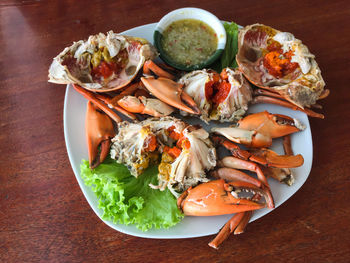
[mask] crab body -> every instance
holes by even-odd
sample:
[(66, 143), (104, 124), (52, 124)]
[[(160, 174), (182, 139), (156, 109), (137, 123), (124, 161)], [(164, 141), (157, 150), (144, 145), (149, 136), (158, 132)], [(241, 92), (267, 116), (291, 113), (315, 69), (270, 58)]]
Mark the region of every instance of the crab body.
[(107, 35), (100, 33), (89, 37), (87, 41), (81, 40), (64, 49), (59, 55), (54, 58), (49, 70), (49, 82), (61, 84), (69, 84), (73, 83), (91, 91), (106, 92), (119, 89), (125, 86), (131, 82), (143, 65), (146, 60), (155, 58), (158, 55), (153, 46), (143, 39), (139, 38), (124, 36), (117, 34), (110, 30)]
[(228, 68), (224, 68), (219, 76), (217, 72), (210, 70), (198, 70), (189, 73), (180, 78), (178, 82), (184, 85), (184, 89), (194, 100), (201, 111), (201, 119), (207, 122), (211, 120), (217, 120), (223, 122), (230, 122), (239, 120), (246, 112), (249, 104), (252, 99), (252, 90), (248, 82), (244, 77), (241, 72)]
[(308, 107), (315, 104), (318, 99), (327, 95), (329, 91), (324, 89), (325, 83), (321, 75), (321, 72), (315, 60), (315, 56), (309, 52), (308, 48), (298, 39), (295, 38), (291, 33), (283, 32), (261, 24), (255, 24), (244, 27), (239, 33), (238, 42), (238, 51), (236, 59), (240, 69), (248, 80), (258, 87), (270, 90), (278, 94), (283, 98), (301, 108)]

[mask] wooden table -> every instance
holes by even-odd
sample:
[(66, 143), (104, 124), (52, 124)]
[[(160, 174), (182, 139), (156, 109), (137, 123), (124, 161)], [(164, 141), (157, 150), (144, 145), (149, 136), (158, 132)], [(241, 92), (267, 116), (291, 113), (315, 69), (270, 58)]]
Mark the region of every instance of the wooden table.
[[(189, 4), (185, 1), (75, 1), (71, 0), (37, 1), (16, 1), (6, 0), (0, 2), (0, 213), (0, 262), (46, 261), (55, 262), (152, 262), (156, 261), (169, 262), (281, 262), (350, 262), (350, 207), (349, 202), (350, 178), (350, 106), (349, 78), (350, 58), (350, 33), (349, 29), (350, 1), (270, 1), (193, 1)], [(321, 102), (326, 119), (310, 119), (313, 136), (314, 158), (311, 174), (303, 187), (290, 199), (276, 210), (249, 225), (245, 234), (230, 237), (218, 251), (206, 246), (212, 237), (172, 240), (145, 239), (126, 235), (113, 230), (103, 223), (94, 213), (86, 201), (78, 185), (68, 160), (63, 133), (63, 104), (66, 87), (47, 83), (47, 71), (53, 57), (75, 40), (84, 39), (89, 35), (110, 30), (121, 31), (137, 26), (158, 21), (166, 12), (185, 6), (200, 7), (215, 13), (219, 18), (245, 25), (260, 22), (282, 30), (292, 32), (307, 45), (316, 56), (331, 95)]]

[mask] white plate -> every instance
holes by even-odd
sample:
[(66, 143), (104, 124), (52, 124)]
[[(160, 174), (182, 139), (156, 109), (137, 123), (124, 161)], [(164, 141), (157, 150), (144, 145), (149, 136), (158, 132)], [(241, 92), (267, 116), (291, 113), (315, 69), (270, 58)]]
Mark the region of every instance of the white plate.
[[(89, 204), (96, 214), (101, 218), (102, 212), (98, 207), (98, 201), (95, 195), (90, 188), (85, 185), (80, 175), (80, 165), (82, 159), (87, 159), (88, 155), (85, 136), (85, 115), (87, 100), (68, 85), (66, 91), (64, 106), (64, 132), (68, 156), (77, 180)], [(306, 130), (292, 135), (292, 146), (295, 154), (302, 154), (304, 158), (304, 166), (294, 169), (295, 181), (294, 185), (290, 187), (279, 183), (271, 179), (269, 181), (275, 201), (276, 208), (292, 196), (303, 185), (307, 178), (311, 169), (313, 154), (312, 137), (309, 122), (306, 114), (274, 105), (263, 104), (250, 107), (249, 112), (257, 112), (266, 110), (272, 113), (278, 113), (288, 115), (299, 120), (306, 126)], [(127, 226), (113, 223), (110, 221), (102, 220), (108, 225), (114, 229), (127, 234), (147, 238), (191, 238), (214, 234), (218, 232), (223, 225), (227, 222), (231, 215), (223, 215), (225, 216), (203, 217), (186, 217), (178, 224), (172, 228), (159, 230), (151, 230), (147, 232), (143, 232), (132, 225)], [(148, 39), (153, 44), (153, 33), (156, 23), (133, 28), (122, 33), (126, 35), (141, 37)], [(264, 209), (254, 212), (251, 222), (259, 218), (272, 211), (271, 209)], [(284, 153), (281, 140), (276, 140), (272, 148), (280, 153)]]

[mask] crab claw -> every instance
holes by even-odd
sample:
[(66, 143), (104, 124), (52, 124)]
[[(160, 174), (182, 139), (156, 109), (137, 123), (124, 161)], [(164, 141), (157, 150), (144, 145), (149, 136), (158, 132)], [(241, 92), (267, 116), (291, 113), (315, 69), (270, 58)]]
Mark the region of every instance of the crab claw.
[(270, 147), (272, 144), (272, 139), (288, 135), (305, 129), (305, 126), (297, 120), (289, 117), (285, 115), (268, 113), (267, 110), (263, 112), (255, 113), (247, 116), (239, 121), (237, 127), (233, 127), (213, 128), (212, 131), (223, 136), (232, 141), (238, 143), (243, 144), (249, 147), (255, 147), (259, 148), (266, 147)]
[(262, 169), (265, 175), (279, 181), (280, 183), (284, 183), (289, 186), (293, 185), (295, 180), (291, 170), (288, 168), (282, 168), (266, 167), (262, 167)]
[(264, 148), (260, 149), (251, 149), (250, 151), (254, 156), (259, 157), (260, 160), (265, 160), (265, 162), (260, 164), (268, 167), (283, 168), (293, 168), (297, 167), (302, 166), (304, 162), (304, 158), (301, 154), (295, 155), (278, 155), (277, 153), (270, 149)]
[(238, 143), (243, 144), (249, 147), (268, 147), (272, 145), (272, 139), (270, 136), (266, 135), (263, 134), (253, 130), (247, 130), (239, 128), (233, 127), (215, 127), (210, 130), (213, 132), (221, 135), (234, 142)]
[(156, 117), (161, 117), (170, 115), (174, 110), (172, 107), (161, 101), (157, 99), (151, 98), (147, 98), (143, 96), (136, 97), (134, 96), (125, 96), (117, 102), (119, 106), (127, 110), (128, 111), (135, 113), (147, 114)]
[[(156, 79), (153, 77), (141, 77), (141, 80), (146, 88), (156, 97), (162, 101), (181, 110), (185, 111), (192, 114), (200, 114), (200, 110), (198, 108), (196, 104), (190, 96), (182, 89), (183, 85), (176, 82), (168, 78), (160, 77)], [(189, 106), (184, 103), (185, 101)]]
[[(256, 173), (258, 178), (263, 184), (264, 185), (259, 185), (255, 183), (251, 182), (252, 183), (257, 186), (258, 186), (266, 191), (265, 192), (268, 197), (266, 200), (267, 202), (267, 206), (270, 208), (274, 208), (275, 206), (273, 197), (267, 180), (266, 177), (258, 164), (255, 163), (250, 161), (242, 160), (238, 158), (231, 156), (227, 156), (218, 162), (219, 166), (220, 166), (225, 168), (219, 168), (226, 172), (222, 172), (215, 175), (214, 173), (214, 176), (220, 176), (220, 178), (225, 179), (231, 177), (234, 173), (237, 177), (239, 175), (235, 172), (232, 172), (232, 170), (239, 169), (251, 171)], [(243, 178), (241, 174), (242, 178), (239, 180), (249, 182), (247, 178)], [(234, 179), (234, 177), (231, 178)]]
[(277, 114), (272, 114), (266, 111), (257, 113), (251, 114), (240, 120), (237, 127), (246, 130), (255, 131), (268, 136), (272, 138), (277, 138), (306, 129), (304, 128), (306, 127), (297, 120), (285, 115)]
[[(265, 189), (261, 189), (252, 184), (240, 181), (225, 183), (224, 179), (217, 180), (211, 181), (199, 185), (193, 188), (189, 188), (178, 198), (177, 203), (178, 207), (183, 211), (185, 215), (198, 216), (209, 216), (229, 214), (260, 209), (266, 207), (269, 197)], [(259, 203), (245, 198), (241, 198), (237, 195), (242, 192), (251, 192), (255, 194), (257, 193), (265, 197), (266, 203)]]
[[(110, 138), (114, 137), (115, 133), (112, 121), (107, 115), (97, 108), (90, 100), (87, 105), (87, 109), (85, 126), (86, 132), (87, 141), (90, 167), (92, 169), (97, 167), (107, 156), (109, 152), (110, 144)], [(98, 157), (98, 147), (101, 147), (100, 154)]]

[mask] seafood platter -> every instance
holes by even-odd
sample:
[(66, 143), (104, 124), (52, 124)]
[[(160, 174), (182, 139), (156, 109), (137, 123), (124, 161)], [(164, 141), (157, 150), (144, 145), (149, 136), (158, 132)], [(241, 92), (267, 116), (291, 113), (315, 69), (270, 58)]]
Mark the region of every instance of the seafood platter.
[(243, 233), (249, 223), (270, 212), (294, 194), (307, 179), (312, 166), (312, 140), (308, 117), (324, 118), (319, 100), (326, 98), (329, 94), (314, 56), (304, 44), (292, 34), (258, 23), (241, 27), (233, 23), (222, 22), (205, 10), (194, 8), (183, 8), (169, 13), (157, 24), (144, 25), (121, 33), (109, 32), (92, 35), (67, 47), (54, 58), (49, 70), (49, 82), (67, 85), (64, 109), (64, 129), (68, 155), (80, 187), (93, 210), (106, 224), (123, 233), (147, 238), (187, 238), (217, 234), (208, 244), (215, 249), (231, 235)]

